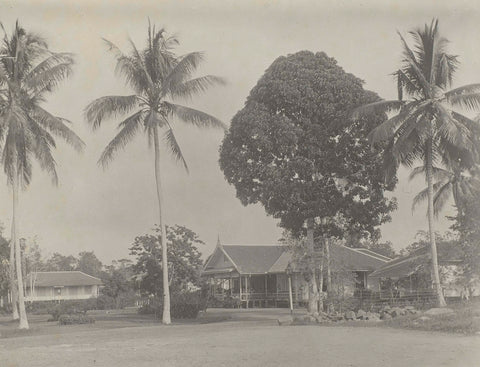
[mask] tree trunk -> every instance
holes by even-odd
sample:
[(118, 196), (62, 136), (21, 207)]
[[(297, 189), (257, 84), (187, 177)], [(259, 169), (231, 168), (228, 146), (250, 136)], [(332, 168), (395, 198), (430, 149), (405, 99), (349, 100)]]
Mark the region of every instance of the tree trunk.
[(427, 142), (426, 167), (427, 188), (428, 200), (428, 215), (429, 233), (431, 249), (431, 253), (432, 269), (431, 267), (432, 279), (437, 297), (437, 302), (439, 307), (446, 307), (446, 303), (443, 294), (440, 282), (438, 265), (437, 250), (434, 228), (434, 220), (433, 197), (434, 196), (433, 189), (432, 160), (432, 155), (433, 143), (430, 138)]
[(10, 244), (10, 260), (9, 269), (11, 301), (12, 309), (12, 316), (13, 320), (19, 320), (18, 305), (18, 296), (15, 273), (15, 247), (13, 242), (11, 239)]
[(333, 291), (332, 286), (331, 270), (330, 257), (330, 243), (328, 238), (326, 238), (325, 241), (325, 254), (326, 258), (327, 278), (327, 291), (329, 294)]
[(25, 307), (24, 293), (23, 280), (21, 258), (21, 251), (20, 246), (18, 242), (18, 230), (17, 219), (18, 201), (19, 179), (17, 171), (15, 170), (12, 180), (13, 194), (13, 202), (12, 225), (11, 242), (15, 249), (15, 259), (16, 267), (18, 298), (19, 320), (19, 329), (28, 329), (29, 327)]
[(157, 194), (159, 207), (159, 224), (161, 231), (162, 262), (163, 280), (163, 309), (162, 324), (171, 324), (170, 307), (170, 296), (169, 287), (168, 268), (167, 247), (167, 243), (163, 212), (163, 199), (161, 186), (160, 163), (160, 152), (158, 134), (158, 129), (155, 125), (154, 130), (154, 139), (155, 161), (155, 174), (157, 190)]
[(319, 293), (317, 284), (316, 273), (316, 267), (314, 255), (314, 218), (307, 218), (307, 244), (309, 251), (310, 258), (309, 267), (309, 272), (308, 287), (309, 291), (308, 310), (312, 314), (318, 311), (318, 307)]
[(328, 307), (328, 312), (332, 312), (333, 310), (333, 301), (334, 291), (332, 285), (331, 269), (330, 256), (330, 242), (329, 238), (325, 238), (325, 248), (326, 266), (326, 270), (327, 296), (328, 302), (327, 309)]
[(325, 237), (323, 238), (323, 242), (320, 267), (319, 272), (319, 281), (318, 285), (319, 293), (319, 299), (318, 306), (320, 311), (324, 311), (324, 306), (323, 299), (324, 301), (323, 294), (323, 283), (324, 261), (324, 257)]

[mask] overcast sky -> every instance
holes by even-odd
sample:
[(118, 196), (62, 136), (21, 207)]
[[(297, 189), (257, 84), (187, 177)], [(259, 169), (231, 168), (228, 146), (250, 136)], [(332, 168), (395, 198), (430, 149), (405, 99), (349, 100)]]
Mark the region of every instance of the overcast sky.
[[(105, 171), (97, 165), (98, 157), (115, 132), (117, 121), (109, 121), (96, 133), (92, 132), (83, 119), (83, 109), (92, 100), (104, 95), (127, 94), (131, 92), (113, 72), (115, 63), (101, 39), (106, 38), (126, 50), (129, 36), (138, 45), (144, 44), (149, 16), (153, 23), (178, 36), (181, 44), (177, 52), (204, 51), (207, 56), (198, 74), (217, 74), (228, 79), (228, 86), (213, 89), (191, 102), (193, 106), (216, 116), (228, 124), (235, 113), (241, 109), (250, 90), (276, 57), (303, 50), (323, 51), (337, 60), (340, 66), (364, 80), (366, 88), (374, 91), (384, 98), (395, 98), (396, 87), (390, 74), (399, 66), (401, 49), (397, 30), (404, 34), (438, 16), (441, 33), (451, 41), (450, 52), (460, 55), (461, 66), (453, 86), (480, 81), (480, 34), (478, 24), (480, 6), (473, 1), (410, 1), (356, 1), (354, 7), (346, 1), (143, 1), (15, 1), (3, 0), (0, 4), (0, 20), (10, 33), (17, 17), (24, 27), (46, 37), (52, 50), (74, 52), (77, 60), (74, 76), (52, 95), (47, 104), (49, 111), (73, 121), (75, 130), (86, 143), (85, 152), (80, 155), (60, 143), (55, 153), (60, 181), (59, 187), (52, 187), (49, 178), (37, 169), (31, 187), (21, 195), (20, 231), (23, 237), (35, 237), (46, 255), (56, 251), (67, 254), (93, 250), (103, 262), (127, 256), (129, 247), (136, 236), (149, 232), (158, 216), (153, 167), (153, 152), (148, 149), (146, 139), (141, 135), (128, 146)], [(218, 164), (218, 150), (224, 132), (199, 130), (175, 123), (176, 134), (190, 168), (189, 176), (165, 154), (162, 163), (167, 224), (182, 224), (194, 230), (207, 245), (200, 249), (206, 255), (214, 248), (218, 234), (224, 243), (263, 244), (276, 242), (282, 233), (274, 219), (266, 216), (262, 206), (243, 207), (235, 196), (235, 190), (225, 181)], [(412, 197), (425, 186), (423, 181), (408, 182), (406, 171), (402, 171), (397, 189), (393, 194), (399, 200), (399, 208), (392, 216), (392, 222), (382, 227), (383, 240), (392, 241), (397, 250), (411, 243), (417, 230), (427, 229), (425, 206), (411, 214)], [(0, 181), (0, 219), (9, 231), (11, 220), (11, 194), (2, 175)], [(446, 219), (439, 219), (438, 228), (446, 231), (450, 224)], [(455, 213), (450, 206), (444, 214)]]

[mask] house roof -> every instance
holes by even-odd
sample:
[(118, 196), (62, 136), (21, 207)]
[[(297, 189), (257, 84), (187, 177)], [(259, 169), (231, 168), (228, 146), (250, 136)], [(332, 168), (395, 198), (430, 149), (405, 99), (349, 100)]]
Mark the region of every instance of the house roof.
[[(410, 254), (393, 260), (385, 264), (380, 268), (371, 274), (370, 277), (383, 278), (401, 278), (406, 277), (420, 270), (425, 265), (429, 263), (431, 256), (429, 246), (424, 246), (414, 251)], [(437, 246), (438, 260), (439, 264), (444, 265), (453, 264), (461, 262), (461, 256), (459, 246), (453, 246), (448, 243), (438, 243)]]
[(241, 273), (252, 274), (261, 274), (268, 273), (270, 269), (284, 252), (287, 250), (287, 246), (276, 245), (272, 246), (264, 245), (222, 245), (223, 250), (228, 256), (237, 270)]
[(354, 248), (338, 245), (330, 245), (330, 259), (337, 264), (340, 265), (346, 269), (353, 271), (373, 271), (386, 264), (389, 259), (370, 250), (364, 251), (361, 249)]
[(40, 272), (32, 273), (27, 276), (26, 282), (26, 286), (30, 287), (32, 280), (35, 284), (35, 287), (69, 286), (78, 286), (101, 285), (102, 282), (99, 278), (91, 276), (80, 271), (56, 271), (54, 272)]
[[(210, 257), (205, 266), (203, 273), (205, 275), (225, 273), (236, 271), (241, 274), (285, 273), (292, 260), (292, 254), (287, 246), (281, 245), (219, 245)], [(373, 271), (386, 263), (388, 258), (371, 251), (367, 252), (360, 251), (356, 249), (335, 245), (330, 245), (331, 261), (341, 264), (351, 271)], [(223, 261), (220, 258), (222, 253), (225, 255)]]

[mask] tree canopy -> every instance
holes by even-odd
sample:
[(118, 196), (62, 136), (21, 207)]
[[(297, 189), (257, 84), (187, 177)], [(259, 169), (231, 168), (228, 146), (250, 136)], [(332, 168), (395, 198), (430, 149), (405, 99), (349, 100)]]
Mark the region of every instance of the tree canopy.
[[(176, 225), (172, 227), (167, 226), (167, 236), (168, 264), (170, 287), (172, 293), (176, 293), (187, 291), (193, 286), (199, 286), (200, 273), (203, 262), (197, 246), (204, 244), (193, 231), (183, 226)], [(162, 283), (163, 270), (162, 272), (162, 263), (161, 232), (157, 225), (152, 234), (146, 234), (135, 238), (135, 240), (130, 250), (130, 254), (136, 257), (132, 269), (134, 275), (137, 279), (140, 290), (143, 294), (160, 296), (163, 292)]]
[(280, 219), (280, 226), (298, 233), (307, 218), (342, 216), (342, 221), (331, 221), (323, 230), (331, 235), (341, 236), (343, 231), (337, 226), (339, 222), (350, 231), (364, 235), (374, 232), (375, 227), (390, 219), (389, 212), (395, 208), (395, 201), (384, 197), (384, 191), (394, 187), (396, 181), (384, 182), (382, 147), (373, 151), (367, 138), (369, 132), (387, 118), (383, 113), (353, 121), (349, 117), (350, 110), (358, 106), (376, 101), (380, 98), (374, 93), (363, 89), (361, 80), (343, 70), (334, 59), (322, 52), (316, 53), (302, 51), (294, 54), (277, 58), (250, 92), (245, 105), (234, 117), (220, 149), (220, 166), (228, 182), (235, 186), (238, 197), (244, 205), (261, 202), (268, 214)]

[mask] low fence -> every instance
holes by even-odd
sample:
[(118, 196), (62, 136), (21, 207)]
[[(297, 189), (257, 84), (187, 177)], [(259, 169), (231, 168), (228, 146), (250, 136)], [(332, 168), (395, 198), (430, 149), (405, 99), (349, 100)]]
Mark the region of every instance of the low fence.
[(354, 296), (359, 302), (361, 308), (369, 308), (365, 306), (384, 306), (382, 305), (399, 306), (414, 305), (419, 308), (429, 307), (436, 303), (436, 292), (431, 289), (403, 290), (392, 290), (376, 291), (359, 289), (355, 291)]

